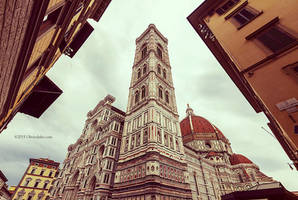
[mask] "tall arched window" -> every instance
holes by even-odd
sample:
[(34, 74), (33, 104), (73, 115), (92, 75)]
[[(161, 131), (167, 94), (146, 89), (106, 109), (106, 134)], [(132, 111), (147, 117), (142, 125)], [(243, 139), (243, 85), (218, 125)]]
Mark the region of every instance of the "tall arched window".
[(147, 47), (145, 43), (142, 47), (142, 58), (144, 58), (147, 54)]
[(163, 69), (163, 76), (166, 80), (167, 75), (166, 77), (166, 71), (167, 70)]
[(157, 135), (157, 140), (160, 144), (162, 141), (160, 140), (162, 140), (161, 136), (161, 132), (158, 128)]
[(141, 69), (139, 67), (137, 75), (138, 79), (141, 77)]
[(159, 87), (158, 91), (159, 93), (159, 98), (163, 99), (161, 98), (163, 98), (163, 94), (162, 87)]
[(179, 146), (178, 139), (176, 139), (176, 149), (179, 153), (180, 151), (180, 147)]
[(158, 43), (157, 49), (157, 53), (158, 57), (162, 59), (162, 49), (163, 49), (161, 45), (161, 44)]
[(148, 131), (149, 130), (145, 129), (143, 131), (143, 144), (146, 144), (148, 141)]
[(157, 53), (158, 57), (162, 59), (162, 52), (160, 48), (158, 46), (157, 49)]
[(158, 74), (161, 74), (161, 68), (159, 64), (157, 67)]
[(135, 94), (135, 103), (138, 103), (139, 99), (139, 91), (136, 91)]
[(146, 91), (145, 86), (142, 86), (141, 93), (142, 100), (144, 97), (145, 99)]
[(166, 91), (165, 96), (166, 103), (169, 103), (169, 95), (168, 91)]
[(143, 67), (143, 73), (144, 75), (147, 71), (147, 67), (146, 63)]

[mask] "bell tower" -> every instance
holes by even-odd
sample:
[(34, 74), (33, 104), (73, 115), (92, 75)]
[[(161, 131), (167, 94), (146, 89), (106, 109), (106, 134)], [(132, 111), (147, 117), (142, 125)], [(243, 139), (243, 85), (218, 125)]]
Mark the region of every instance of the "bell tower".
[(150, 24), (146, 30), (136, 39), (136, 51), (134, 61), (132, 68), (132, 76), (129, 91), (129, 95), (123, 133), (119, 159), (118, 164), (116, 169), (113, 199), (165, 199), (192, 199), (187, 177), (188, 177), (184, 151), (179, 124), (175, 95), (167, 47), (168, 41), (157, 29), (154, 24)]

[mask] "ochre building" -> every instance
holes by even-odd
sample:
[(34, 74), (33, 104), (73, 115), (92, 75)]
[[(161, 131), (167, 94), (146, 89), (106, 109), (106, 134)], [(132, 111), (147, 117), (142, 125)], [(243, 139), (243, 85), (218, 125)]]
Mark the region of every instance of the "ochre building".
[(63, 53), (68, 56), (73, 57), (92, 32), (93, 28), (87, 21), (87, 19), (92, 19), (98, 22), (111, 0), (10, 0), (8, 1), (0, 0), (0, 95), (0, 133), (4, 130), (11, 119), (15, 116), (17, 112), (21, 112), (37, 118), (57, 99), (62, 92), (45, 74), (50, 69)]
[(42, 158), (38, 159), (34, 159), (30, 158), (30, 163), (19, 183), (14, 190), (11, 200), (19, 200), (23, 199), (28, 200), (49, 200), (49, 195), (48, 191), (50, 188), (54, 179), (59, 168), (59, 163), (53, 161), (48, 159)]
[(6, 183), (8, 180), (1, 170), (0, 171), (0, 200), (10, 200), (11, 194), (9, 190), (8, 189), (8, 185)]
[(187, 18), (201, 38), (212, 52), (224, 69), (237, 86), (256, 112), (263, 112), (269, 120), (268, 125), (292, 162), (290, 165), (294, 165), (298, 170), (298, 55), (297, 42), (298, 30), (298, 21), (297, 16), (298, 2), (291, 0), (285, 0), (281, 2), (277, 0), (206, 0)]
[(136, 50), (129, 92), (127, 111), (123, 112), (111, 105), (116, 99), (109, 95), (99, 102), (97, 106), (87, 114), (87, 119), (82, 134), (76, 142), (68, 147), (68, 153), (58, 177), (54, 182), (51, 192), (51, 199), (58, 200), (109, 200), (206, 200), (221, 199), (221, 195), (236, 191), (245, 190), (258, 184), (274, 182), (274, 180), (262, 173), (257, 165), (243, 155), (233, 153), (229, 141), (217, 127), (204, 118), (196, 115), (189, 106), (186, 110), (187, 116), (180, 122), (178, 117), (175, 94), (167, 48), (168, 41), (152, 23), (136, 41)]

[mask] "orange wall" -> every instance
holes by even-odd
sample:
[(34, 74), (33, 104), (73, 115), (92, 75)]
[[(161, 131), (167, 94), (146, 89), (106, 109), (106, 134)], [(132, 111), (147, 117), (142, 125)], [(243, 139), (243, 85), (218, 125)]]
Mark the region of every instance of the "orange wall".
[[(249, 0), (248, 5), (259, 11), (263, 11), (263, 13), (241, 29), (237, 30), (236, 26), (229, 21), (223, 18), (244, 2), (243, 0), (242, 1), (225, 14), (220, 16), (215, 13), (210, 17), (206, 17), (204, 20), (219, 42), (236, 65), (239, 71), (241, 71), (263, 59), (272, 54), (272, 52), (265, 47), (259, 44), (254, 40), (247, 40), (244, 38), (276, 17), (279, 17), (279, 24), (286, 28), (287, 31), (294, 36), (298, 37), (298, 22), (297, 17), (298, 1), (290, 0), (283, 0), (282, 3), (278, 0)], [(280, 55), (276, 58), (267, 62), (254, 71), (254, 75), (250, 77), (244, 73), (245, 77), (255, 92), (265, 105), (271, 114), (277, 121), (285, 133), (285, 137), (289, 140), (296, 150), (298, 146), (298, 135), (294, 133), (294, 125), (297, 125), (288, 117), (288, 113), (285, 111), (280, 111), (276, 106), (277, 103), (295, 97), (298, 101), (298, 84), (290, 76), (285, 74), (281, 68), (289, 64), (296, 62), (298, 57), (298, 50), (297, 47), (289, 50)], [(298, 112), (291, 114), (297, 122), (298, 120)]]

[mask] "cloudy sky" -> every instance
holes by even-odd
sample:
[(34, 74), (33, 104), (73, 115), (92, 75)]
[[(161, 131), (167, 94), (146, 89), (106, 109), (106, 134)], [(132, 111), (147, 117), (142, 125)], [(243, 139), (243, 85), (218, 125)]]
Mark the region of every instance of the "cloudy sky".
[[(290, 169), (287, 163), (290, 161), (275, 138), (264, 130), (270, 131), (266, 125), (267, 121), (263, 114), (256, 114), (246, 100), (224, 71), (188, 22), (186, 18), (195, 8), (199, 6), (202, 0), (142, 0), (113, 0), (98, 23), (90, 21), (95, 30), (72, 60), (66, 56), (62, 56), (47, 75), (62, 89), (63, 93), (42, 116), (38, 119), (19, 113), (0, 136), (0, 168), (9, 179), (8, 184), (13, 186), (18, 183), (29, 163), (29, 158), (35, 158), (46, 157), (62, 163), (66, 155), (68, 145), (74, 143), (82, 132), (87, 112), (95, 107), (98, 102), (108, 94), (113, 95), (116, 99), (115, 106), (125, 111), (128, 97), (128, 93), (135, 48), (135, 40), (152, 22), (160, 31), (169, 41), (169, 53), (180, 120), (185, 117), (186, 103), (190, 104), (196, 114), (204, 117), (216, 125), (230, 141), (234, 152), (243, 154), (256, 163), (265, 174), (279, 181), (289, 190), (298, 190), (297, 182), (298, 178), (297, 171)], [(50, 136), (52, 139), (16, 139), (15, 135), (33, 135)]]

